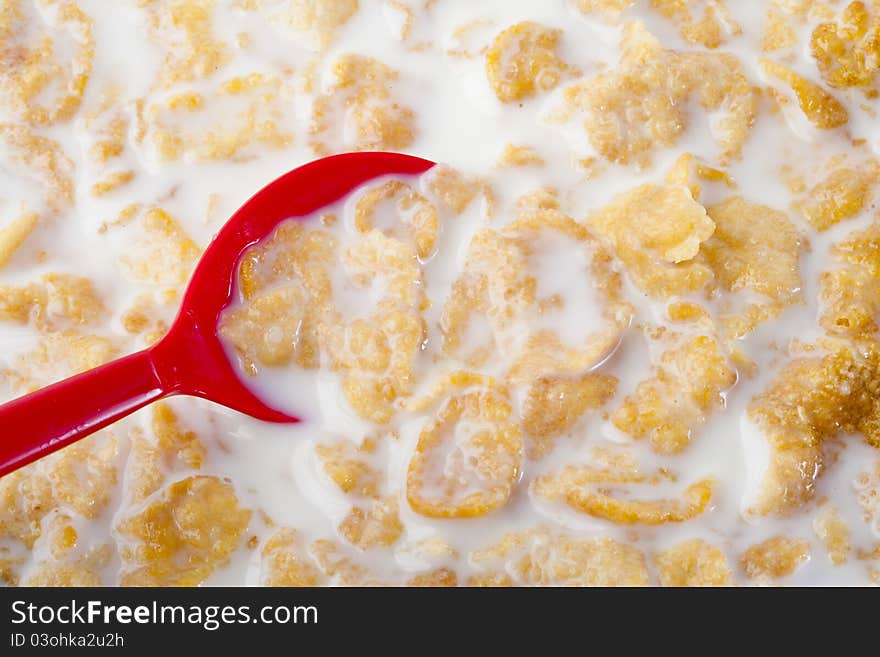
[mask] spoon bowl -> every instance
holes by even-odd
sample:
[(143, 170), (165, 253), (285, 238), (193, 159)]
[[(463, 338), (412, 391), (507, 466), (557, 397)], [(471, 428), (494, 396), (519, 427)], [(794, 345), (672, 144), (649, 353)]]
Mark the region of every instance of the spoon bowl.
[(288, 172), (259, 191), (230, 218), (208, 246), (197, 265), (184, 294), (179, 312), (167, 335), (151, 347), (54, 384), (0, 406), (0, 477), (101, 429), (156, 400), (178, 394), (204, 398), (263, 421), (280, 423), (300, 420), (264, 403), (242, 382), (218, 336), (217, 325), (222, 311), (234, 301), (237, 267), (247, 248), (269, 236), (280, 222), (308, 215), (342, 198), (370, 180), (387, 175), (415, 175), (429, 170), (435, 163), (424, 159), (399, 153), (365, 152), (336, 155), (320, 159)]

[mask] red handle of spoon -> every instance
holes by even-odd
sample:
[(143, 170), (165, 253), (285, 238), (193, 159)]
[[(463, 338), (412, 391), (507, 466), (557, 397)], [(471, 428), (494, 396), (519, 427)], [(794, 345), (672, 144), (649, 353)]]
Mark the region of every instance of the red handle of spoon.
[(101, 429), (142, 407), (168, 394), (161, 384), (154, 365), (151, 350), (144, 350), (54, 384), (0, 406), (0, 477)]

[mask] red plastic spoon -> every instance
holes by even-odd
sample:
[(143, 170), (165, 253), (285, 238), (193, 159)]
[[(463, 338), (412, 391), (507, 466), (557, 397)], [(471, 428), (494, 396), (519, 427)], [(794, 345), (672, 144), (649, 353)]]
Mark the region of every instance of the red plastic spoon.
[(430, 161), (408, 155), (378, 152), (342, 154), (315, 161), (287, 173), (260, 190), (231, 217), (205, 251), (186, 290), (178, 316), (167, 335), (154, 346), (70, 378), (0, 406), (0, 477), (82, 438), (163, 397), (180, 394), (204, 398), (268, 422), (298, 422), (296, 418), (267, 406), (242, 383), (217, 336), (217, 323), (222, 310), (232, 302), (238, 262), (247, 248), (269, 235), (281, 221), (307, 215), (342, 198), (367, 181), (387, 174), (421, 174), (435, 165)]

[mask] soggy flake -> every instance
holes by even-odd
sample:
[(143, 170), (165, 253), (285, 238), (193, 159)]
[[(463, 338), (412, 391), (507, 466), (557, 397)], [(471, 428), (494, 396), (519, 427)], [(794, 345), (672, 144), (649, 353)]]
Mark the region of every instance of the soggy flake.
[(526, 438), (526, 453), (530, 459), (540, 459), (552, 450), (555, 439), (573, 427), (577, 421), (586, 411), (599, 408), (613, 396), (617, 385), (617, 379), (609, 375), (590, 373), (575, 378), (559, 377), (540, 377), (530, 387), (522, 408), (523, 428)]
[(168, 331), (179, 300), (177, 292), (172, 290), (153, 294), (147, 293), (138, 295), (130, 306), (120, 315), (120, 321), (125, 331), (132, 335), (140, 336), (145, 344), (152, 345), (159, 341)]
[(365, 507), (355, 506), (342, 522), (339, 527), (339, 532), (348, 542), (357, 547), (364, 550), (377, 547), (387, 547), (393, 545), (399, 538), (403, 531), (403, 526), (398, 513), (398, 504), (396, 496), (375, 500)]
[(702, 250), (718, 281), (726, 289), (733, 292), (748, 289), (780, 302), (790, 302), (797, 299), (801, 288), (798, 260), (803, 248), (803, 240), (793, 224), (784, 213), (765, 206), (749, 202), (737, 195), (707, 209), (708, 214), (715, 225), (715, 232), (702, 246)]
[(97, 367), (109, 361), (117, 355), (117, 347), (112, 341), (104, 337), (81, 332), (75, 329), (66, 329), (45, 335), (32, 350), (16, 356), (11, 367), (0, 370), (0, 381), (7, 380), (15, 390), (23, 393), (32, 391), (83, 371)]
[(303, 553), (299, 536), (292, 528), (280, 528), (266, 542), (261, 550), (261, 585), (277, 587), (293, 587), (316, 586), (321, 583), (321, 577), (318, 570)]
[(524, 21), (511, 26), (496, 35), (485, 56), (486, 73), (490, 84), (500, 102), (508, 103), (528, 98), (538, 93), (549, 91), (556, 87), (568, 72), (569, 66), (559, 58), (557, 50), (562, 32), (531, 21)]
[(151, 418), (148, 431), (144, 431), (139, 427), (133, 428), (130, 434), (130, 453), (127, 467), (128, 493), (134, 503), (141, 503), (160, 488), (168, 476), (174, 473), (183, 473), (200, 469), (206, 457), (206, 447), (198, 435), (185, 426), (170, 405), (160, 401), (151, 407)]
[(358, 563), (348, 556), (340, 546), (332, 541), (324, 539), (313, 541), (309, 548), (310, 555), (315, 559), (324, 575), (331, 579), (333, 583), (346, 586), (375, 586), (380, 584), (366, 567)]
[[(623, 462), (604, 467), (582, 466), (568, 466), (556, 472), (540, 476), (533, 483), (532, 492), (541, 498), (562, 501), (577, 511), (621, 525), (637, 524), (657, 525), (682, 522), (697, 517), (707, 509), (712, 497), (713, 482), (707, 478), (689, 486), (676, 498), (661, 497), (650, 489), (663, 481), (666, 475), (660, 471), (650, 474), (642, 473), (634, 463)], [(650, 500), (630, 499), (635, 495), (645, 494), (631, 491), (646, 490)]]
[(366, 497), (378, 497), (381, 481), (381, 473), (370, 462), (371, 453), (376, 449), (373, 441), (365, 440), (363, 444), (359, 446), (352, 441), (341, 439), (336, 441), (315, 446), (315, 452), (325, 472), (340, 489), (345, 493)]
[(377, 225), (390, 226), (384, 234), (400, 239), (405, 237), (413, 241), (420, 259), (427, 259), (434, 251), (440, 228), (440, 222), (437, 209), (430, 201), (407, 184), (396, 180), (391, 180), (366, 190), (358, 199), (355, 206), (354, 226), (360, 233), (367, 233)]
[(5, 147), (5, 163), (16, 175), (27, 181), (36, 183), (39, 187), (46, 206), (51, 213), (56, 213), (69, 207), (73, 200), (74, 192), (73, 182), (74, 164), (66, 155), (58, 142), (36, 134), (23, 125), (0, 122), (0, 147)]
[(864, 210), (873, 197), (874, 189), (880, 177), (880, 163), (872, 161), (858, 168), (842, 167), (834, 170), (812, 188), (805, 198), (796, 203), (797, 208), (808, 222), (818, 230), (824, 231), (840, 222), (854, 217)]
[(469, 581), (469, 585), (490, 586), (508, 585), (533, 586), (643, 586), (648, 584), (648, 573), (643, 554), (636, 548), (608, 538), (578, 539), (562, 534), (556, 534), (546, 529), (535, 529), (505, 534), (498, 543), (475, 551), (470, 556), (471, 561), (482, 570), (489, 571), (477, 575)]
[(207, 96), (201, 94), (187, 93), (169, 97), (164, 102), (149, 105), (143, 110), (140, 141), (148, 144), (160, 162), (217, 160), (222, 161), (245, 161), (253, 159), (269, 150), (277, 150), (290, 145), (294, 139), (291, 130), (293, 122), (284, 105), (291, 104), (281, 79), (273, 75), (258, 73), (226, 80)]
[(68, 560), (49, 561), (38, 563), (36, 572), (23, 582), (24, 586), (35, 587), (96, 587), (106, 585), (101, 573), (110, 563), (113, 551), (109, 545), (103, 545), (92, 549), (81, 557)]
[[(612, 268), (610, 256), (589, 234), (586, 228), (561, 212), (546, 205), (541, 208), (522, 207), (516, 219), (502, 231), (488, 229), (478, 230), (470, 241), (465, 264), (444, 307), (441, 322), (444, 351), (474, 366), (480, 366), (496, 348), (510, 361), (509, 377), (516, 382), (525, 381), (544, 375), (578, 375), (584, 373), (609, 354), (617, 344), (632, 315), (632, 308), (621, 297), (621, 279)], [(560, 280), (549, 280), (547, 270), (559, 264), (547, 265), (551, 258), (564, 258), (577, 276), (591, 288), (579, 293), (591, 296), (577, 302), (595, 304), (595, 321), (584, 326), (582, 335), (562, 335), (556, 330), (567, 314), (577, 312), (572, 299), (566, 299), (565, 290), (553, 290)]]
[(710, 130), (725, 159), (738, 159), (755, 118), (756, 104), (754, 92), (737, 57), (726, 53), (687, 52), (664, 49), (656, 38), (649, 34), (642, 23), (634, 21), (624, 27), (621, 65), (613, 71), (600, 73), (577, 81), (563, 90), (561, 107), (551, 117), (552, 121), (566, 123), (578, 117), (593, 148), (607, 161), (647, 166), (655, 149), (674, 146), (693, 118), (686, 110), (687, 100), (698, 102), (703, 111), (712, 117)]
[(880, 353), (876, 344), (870, 343), (855, 349), (842, 344), (831, 344), (829, 353), (823, 356), (798, 358), (783, 368), (774, 382), (750, 402), (749, 415), (763, 433), (769, 450), (769, 462), (761, 477), (760, 488), (750, 506), (750, 511), (761, 515), (785, 513), (800, 506), (814, 495), (816, 480), (824, 468), (823, 442), (842, 433), (862, 432), (869, 443), (880, 445), (880, 411), (877, 407), (877, 392), (880, 379)]
[(820, 316), (820, 324), (828, 333), (844, 336), (868, 336), (877, 332), (876, 316), (880, 308), (880, 225), (875, 223), (866, 229), (851, 234), (845, 239), (833, 245), (830, 253), (833, 266), (820, 274), (820, 286), (819, 297), (823, 305)]
[[(327, 91), (315, 100), (309, 130), (311, 147), (318, 156), (346, 150), (376, 150), (399, 151), (410, 147), (415, 137), (415, 115), (413, 110), (396, 101), (391, 91), (399, 77), (398, 72), (378, 60), (362, 55), (344, 54), (337, 59), (333, 68), (334, 82)], [(348, 124), (353, 130), (339, 130)]]
[(43, 532), (43, 520), (55, 510), (66, 508), (87, 519), (94, 519), (103, 513), (109, 503), (117, 482), (117, 465), (118, 445), (114, 434), (105, 431), (97, 433), (77, 443), (3, 477), (0, 481), (0, 539), (18, 540), (30, 550)]
[(138, 5), (145, 11), (152, 39), (162, 51), (163, 62), (159, 73), (159, 84), (163, 87), (169, 87), (177, 83), (201, 79), (209, 76), (226, 65), (230, 58), (229, 46), (214, 32), (214, 19), (217, 6), (216, 0), (138, 0)]
[(22, 286), (10, 286), (0, 285), (0, 320), (10, 320), (24, 323), (31, 321), (35, 327), (43, 331), (53, 331), (83, 325), (93, 324), (103, 317), (105, 309), (90, 280), (68, 274), (53, 273), (42, 276), (39, 281)]
[(545, 160), (541, 156), (536, 149), (530, 146), (507, 143), (504, 147), (496, 162), (495, 167), (500, 168), (538, 166), (545, 164)]
[(361, 416), (378, 424), (385, 424), (392, 419), (401, 401), (411, 393), (414, 383), (414, 360), (425, 339), (425, 325), (421, 313), (425, 300), (418, 259), (414, 247), (386, 236), (378, 230), (372, 230), (356, 245), (343, 253), (343, 265), (355, 288), (366, 291), (380, 286), (384, 294), (370, 306), (370, 315), (358, 317), (349, 323), (328, 321), (324, 333), (332, 368), (343, 372), (343, 390), (348, 401)]
[(461, 214), (470, 204), (480, 191), (484, 189), (484, 184), (478, 179), (466, 175), (447, 165), (439, 164), (431, 168), (422, 178), (423, 187), (431, 194), (439, 199), (443, 204), (457, 214)]
[(510, 403), (504, 390), (495, 388), (490, 385), (473, 387), (466, 384), (444, 396), (434, 416), (420, 433), (417, 446), (408, 466), (406, 482), (406, 497), (413, 510), (424, 516), (449, 518), (472, 517), (484, 515), (506, 504), (519, 477), (523, 450), (521, 432), (513, 417)]
[(740, 556), (740, 564), (750, 578), (769, 580), (780, 578), (791, 574), (799, 565), (810, 557), (809, 543), (803, 540), (781, 536), (777, 536), (752, 546)]
[(256, 374), (257, 364), (282, 365), (294, 360), (300, 367), (317, 368), (320, 354), (319, 337), (320, 321), (332, 302), (332, 288), (330, 270), (338, 256), (336, 239), (322, 230), (309, 228), (293, 222), (283, 223), (269, 238), (247, 250), (240, 266), (239, 285), (246, 304), (222, 315), (218, 327), (219, 333), (234, 346), (249, 374)]
[(91, 19), (71, 0), (37, 0), (33, 3), (20, 0), (5, 0), (0, 6), (0, 85), (2, 104), (19, 119), (34, 124), (49, 124), (70, 119), (80, 106), (87, 83), (92, 73), (95, 45)]
[(132, 249), (120, 259), (120, 264), (126, 274), (136, 281), (162, 286), (168, 286), (182, 288), (188, 279), (202, 251), (185, 232), (176, 218), (162, 209), (152, 208), (142, 214), (137, 226), (140, 234), (136, 249)]
[(709, 414), (723, 404), (722, 393), (736, 383), (736, 373), (715, 337), (700, 335), (688, 339), (664, 352), (655, 366), (653, 376), (639, 383), (634, 393), (627, 396), (623, 403), (611, 416), (616, 427), (637, 439), (647, 438), (656, 451), (663, 454), (672, 454), (683, 450), (693, 439), (695, 431), (704, 424)]
[(659, 578), (661, 585), (670, 587), (717, 586), (730, 586), (733, 582), (732, 572), (723, 551), (701, 539), (691, 539), (678, 544), (671, 548), (657, 554), (655, 560), (659, 569)]
[(250, 512), (241, 508), (231, 485), (222, 482), (215, 477), (195, 476), (173, 483), (156, 496), (140, 513), (119, 520), (116, 529), (124, 540), (120, 549), (123, 565), (120, 583), (124, 586), (194, 586), (200, 584), (214, 571), (228, 561), (229, 557), (238, 546), (250, 519)]

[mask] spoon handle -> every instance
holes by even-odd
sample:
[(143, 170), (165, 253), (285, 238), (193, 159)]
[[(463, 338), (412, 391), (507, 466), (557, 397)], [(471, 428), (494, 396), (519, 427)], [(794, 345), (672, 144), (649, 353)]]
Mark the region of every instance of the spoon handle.
[(0, 477), (12, 471), (91, 434), (167, 394), (156, 371), (151, 353), (146, 350), (135, 353), (41, 389), (0, 406)]

